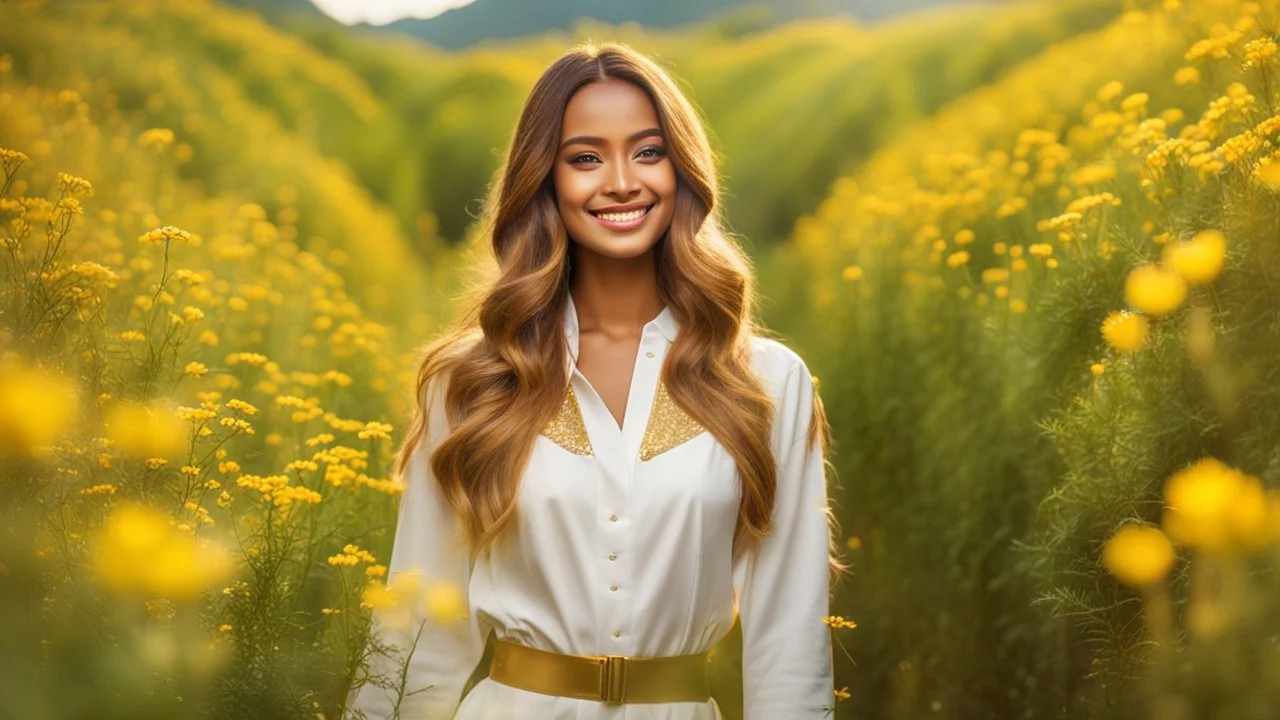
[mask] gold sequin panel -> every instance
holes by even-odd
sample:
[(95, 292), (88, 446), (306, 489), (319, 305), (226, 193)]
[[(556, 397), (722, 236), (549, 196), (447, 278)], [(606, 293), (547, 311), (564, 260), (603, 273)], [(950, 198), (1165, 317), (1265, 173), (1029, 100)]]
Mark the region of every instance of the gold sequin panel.
[(640, 449), (640, 460), (646, 461), (680, 445), (702, 433), (706, 430), (676, 404), (667, 391), (665, 384), (659, 379), (649, 419)]
[(550, 440), (570, 452), (580, 456), (594, 457), (593, 451), (577, 399), (571, 385), (566, 388), (565, 398), (557, 415), (541, 433)]

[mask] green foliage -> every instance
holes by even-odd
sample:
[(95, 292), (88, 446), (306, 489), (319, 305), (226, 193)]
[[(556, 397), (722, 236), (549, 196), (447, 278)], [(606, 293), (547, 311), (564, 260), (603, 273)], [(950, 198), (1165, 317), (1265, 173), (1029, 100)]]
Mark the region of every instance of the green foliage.
[[(1227, 163), (1226, 139), (1266, 123), (1274, 105), (1270, 63), (1239, 70), (1241, 47), (1197, 64), (1214, 85), (1176, 85), (1171, 78), (1209, 20), (1249, 25), (1247, 6), (1221, 2), (1215, 7), (1127, 14), (1103, 30), (1062, 43), (891, 141), (850, 177), (840, 180), (814, 216), (801, 219), (790, 244), (766, 271), (782, 294), (773, 324), (790, 328), (821, 378), (836, 436), (844, 529), (855, 537), (854, 578), (837, 608), (859, 622), (851, 689), (870, 711), (858, 717), (914, 717), (931, 710), (955, 717), (1194, 718), (1228, 704), (1241, 717), (1264, 717), (1259, 708), (1274, 704), (1273, 660), (1251, 667), (1249, 634), (1274, 634), (1276, 617), (1241, 600), (1224, 614), (1231, 631), (1207, 642), (1193, 620), (1185, 660), (1153, 661), (1143, 598), (1119, 586), (1099, 565), (1102, 544), (1125, 521), (1160, 522), (1163, 481), (1187, 463), (1210, 454), (1276, 485), (1274, 401), (1274, 299), (1268, 289), (1277, 209), (1273, 194), (1251, 177), (1253, 166), (1277, 148), (1271, 137)], [(1204, 228), (1220, 228), (1231, 238), (1228, 269), (1213, 289), (1193, 289), (1189, 309), (1155, 322), (1149, 345), (1131, 357), (1104, 346), (1098, 326), (1109, 312), (1123, 307), (1127, 272)], [(1192, 361), (1187, 354), (1199, 307), (1212, 313), (1213, 360)], [(1264, 598), (1270, 585), (1261, 575), (1243, 597)], [(1241, 671), (1234, 681), (1212, 668), (1221, 661)], [(1173, 586), (1177, 605), (1187, 600), (1187, 585), (1179, 578)], [(1198, 155), (1171, 149), (1199, 140)], [(1228, 110), (1218, 126), (1209, 101)], [(1233, 41), (1241, 46), (1260, 31), (1251, 28)], [(1270, 4), (1257, 22), (1274, 21)], [(1239, 79), (1259, 97), (1243, 97)], [(1163, 167), (1157, 147), (1173, 154)]]

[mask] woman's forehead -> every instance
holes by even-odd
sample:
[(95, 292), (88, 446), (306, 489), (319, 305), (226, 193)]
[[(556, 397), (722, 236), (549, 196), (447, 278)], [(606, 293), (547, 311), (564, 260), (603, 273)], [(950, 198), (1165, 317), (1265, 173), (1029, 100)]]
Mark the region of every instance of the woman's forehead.
[(638, 130), (659, 126), (657, 112), (648, 96), (643, 90), (628, 82), (610, 79), (588, 84), (577, 91), (570, 99), (566, 107), (562, 124), (561, 140), (566, 140), (575, 135), (588, 135), (612, 141), (624, 142)]

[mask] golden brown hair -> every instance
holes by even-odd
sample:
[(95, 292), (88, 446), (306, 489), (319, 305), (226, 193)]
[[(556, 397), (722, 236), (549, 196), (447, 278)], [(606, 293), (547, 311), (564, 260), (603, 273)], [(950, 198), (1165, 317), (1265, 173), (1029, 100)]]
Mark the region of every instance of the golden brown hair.
[[(476, 554), (493, 545), (514, 521), (518, 486), (538, 434), (560, 409), (569, 381), (563, 320), (570, 283), (571, 242), (557, 209), (553, 173), (564, 111), (572, 95), (586, 84), (610, 78), (629, 82), (646, 92), (655, 107), (678, 180), (671, 226), (654, 247), (659, 292), (682, 327), (663, 366), (662, 377), (673, 400), (707, 429), (735, 460), (743, 487), (734, 542), (735, 555), (769, 533), (776, 486), (776, 466), (769, 442), (774, 404), (752, 367), (751, 340), (756, 333), (751, 269), (747, 259), (722, 228), (718, 206), (719, 186), (712, 150), (697, 113), (667, 74), (653, 61), (624, 45), (611, 44), (576, 46), (554, 62), (537, 81), (525, 103), (505, 161), (489, 191), (480, 232), (490, 243), (497, 270), (443, 336), (426, 347), (418, 374), (418, 405), (397, 461), (396, 473), (403, 473), (417, 441), (425, 436), (428, 392), (433, 380), (446, 378), (445, 409), (451, 432), (434, 450), (430, 465), (447, 499), (457, 511)], [(825, 421), (812, 437), (826, 436)], [(814, 419), (824, 418), (817, 404)]]

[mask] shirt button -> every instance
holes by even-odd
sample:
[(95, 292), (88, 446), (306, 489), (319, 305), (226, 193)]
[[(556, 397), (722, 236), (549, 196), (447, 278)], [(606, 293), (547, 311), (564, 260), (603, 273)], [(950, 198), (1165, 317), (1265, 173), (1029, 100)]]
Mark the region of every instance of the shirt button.
[(614, 638), (619, 638), (621, 635), (621, 631), (619, 630), (615, 630), (612, 634)]
[(617, 553), (610, 553), (609, 558), (610, 561), (616, 561), (617, 557)]
[(616, 585), (611, 585), (610, 587), (610, 591), (616, 592), (618, 590), (618, 586)]
[(612, 514), (608, 517), (611, 522), (615, 522), (618, 520), (618, 516), (616, 514)]
[(655, 357), (655, 353), (652, 351), (647, 351), (646, 353), (646, 357), (651, 358)]

